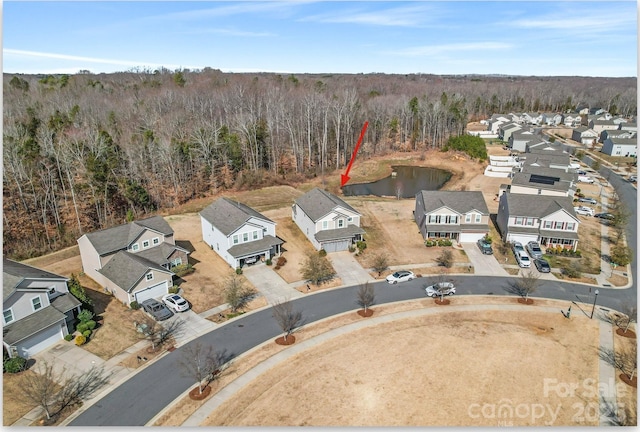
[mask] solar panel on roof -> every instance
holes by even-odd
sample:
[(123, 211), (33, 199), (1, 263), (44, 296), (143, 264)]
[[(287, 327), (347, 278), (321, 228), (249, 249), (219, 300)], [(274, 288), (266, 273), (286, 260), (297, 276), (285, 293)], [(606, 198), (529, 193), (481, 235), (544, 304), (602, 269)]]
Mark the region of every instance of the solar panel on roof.
[(552, 185), (560, 180), (558, 177), (543, 176), (541, 175), (532, 174), (530, 177), (529, 181), (533, 183), (536, 183), (548, 185)]

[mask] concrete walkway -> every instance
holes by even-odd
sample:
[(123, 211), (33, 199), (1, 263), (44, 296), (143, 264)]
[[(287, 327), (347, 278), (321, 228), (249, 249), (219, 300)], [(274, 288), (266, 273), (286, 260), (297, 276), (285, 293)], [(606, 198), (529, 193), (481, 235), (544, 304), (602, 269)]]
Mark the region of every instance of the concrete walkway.
[(359, 262), (355, 258), (352, 253), (345, 251), (326, 254), (342, 283), (342, 286), (349, 286), (362, 284), (366, 282), (372, 282), (376, 280), (371, 276), (367, 270), (363, 269)]
[(243, 274), (249, 281), (266, 299), (268, 303), (272, 305), (286, 300), (298, 298), (304, 295), (292, 287), (285, 281), (269, 266), (263, 263), (259, 263), (252, 266), (244, 267)]
[[(602, 415), (603, 408), (609, 405), (618, 406), (616, 383), (616, 371), (614, 367), (601, 358), (599, 360), (599, 383), (598, 387), (599, 391), (600, 414), (600, 426), (609, 426), (611, 425), (607, 417)], [(614, 346), (613, 325), (601, 320), (600, 322), (599, 341), (600, 347), (604, 350), (613, 350)]]

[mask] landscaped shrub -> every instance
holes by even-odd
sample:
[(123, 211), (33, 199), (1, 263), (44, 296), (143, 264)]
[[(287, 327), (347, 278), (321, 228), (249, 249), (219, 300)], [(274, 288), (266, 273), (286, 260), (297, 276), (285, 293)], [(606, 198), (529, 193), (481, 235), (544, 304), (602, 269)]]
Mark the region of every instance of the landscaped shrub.
[(81, 345), (85, 344), (86, 340), (86, 338), (82, 335), (77, 335), (75, 339), (75, 343), (77, 346), (81, 346)]
[(22, 371), (26, 369), (27, 361), (25, 358), (19, 357), (14, 357), (4, 361), (3, 366), (3, 371), (9, 373), (17, 373)]
[(236, 274), (238, 275), (242, 275), (243, 272), (241, 268), (237, 267), (239, 268), (236, 268)]
[(279, 270), (281, 267), (277, 265), (274, 267), (274, 270)]
[(322, 249), (319, 251), (319, 255), (322, 257), (325, 257), (327, 254), (326, 250)]
[(134, 310), (138, 310), (140, 307), (139, 303), (136, 301), (132, 301), (130, 304), (130, 308)]
[(175, 276), (181, 277), (193, 273), (195, 270), (191, 264), (185, 263), (187, 264), (180, 264), (171, 268), (171, 271), (177, 275)]
[(86, 325), (88, 330), (94, 330), (96, 326), (96, 321), (92, 320), (91, 320), (86, 323)]
[(355, 248), (356, 249), (353, 245), (350, 245), (348, 249), (349, 252), (351, 253), (355, 252)]
[(436, 241), (427, 239), (425, 242), (425, 246), (428, 247), (432, 247), (437, 245)]
[(285, 257), (284, 256), (280, 256), (277, 261), (277, 266), (282, 267), (286, 264), (287, 261)]
[(271, 266), (272, 265), (272, 261), (270, 258), (266, 260), (266, 264), (267, 266)]
[(88, 326), (87, 323), (80, 322), (76, 327), (76, 331), (82, 333), (87, 330), (88, 330)]
[(361, 254), (367, 247), (367, 245), (365, 241), (358, 241), (356, 244), (356, 246)]
[(172, 294), (177, 294), (179, 292), (180, 288), (179, 286), (175, 285), (174, 285), (170, 288), (169, 288), (168, 292)]
[(67, 341), (71, 341), (74, 337), (73, 334), (68, 334), (63, 338)]
[(92, 319), (94, 315), (91, 311), (84, 309), (78, 314), (78, 319), (79, 319), (81, 323), (85, 323)]
[(86, 338), (84, 339), (89, 339), (92, 333), (92, 331), (91, 330), (87, 330), (82, 333), (82, 335)]
[(439, 239), (438, 242), (438, 246), (452, 246), (452, 241), (449, 239)]

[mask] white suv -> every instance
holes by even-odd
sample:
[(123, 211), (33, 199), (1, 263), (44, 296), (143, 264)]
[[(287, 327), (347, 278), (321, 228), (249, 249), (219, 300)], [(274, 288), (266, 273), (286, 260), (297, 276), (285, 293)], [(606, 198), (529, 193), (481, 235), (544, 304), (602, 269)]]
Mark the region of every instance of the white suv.
[(580, 206), (578, 207), (574, 207), (574, 210), (576, 214), (578, 214), (586, 216), (594, 216), (595, 212), (593, 208), (588, 207), (584, 206)]
[(515, 256), (519, 266), (523, 268), (530, 268), (531, 266), (531, 261), (529, 256), (524, 252), (520, 251)]

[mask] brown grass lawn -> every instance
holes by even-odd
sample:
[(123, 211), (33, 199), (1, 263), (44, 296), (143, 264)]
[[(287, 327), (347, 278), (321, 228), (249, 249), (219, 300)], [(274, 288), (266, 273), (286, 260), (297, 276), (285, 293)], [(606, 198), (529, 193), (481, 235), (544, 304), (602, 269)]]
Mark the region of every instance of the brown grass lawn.
[(36, 405), (21, 398), (21, 394), (22, 382), (27, 374), (36, 373), (29, 370), (16, 374), (3, 374), (3, 426), (10, 426), (34, 408)]

